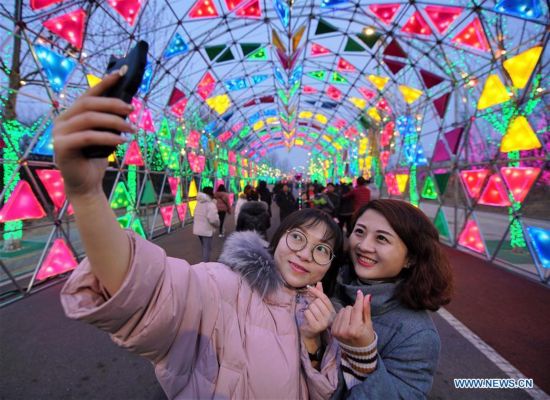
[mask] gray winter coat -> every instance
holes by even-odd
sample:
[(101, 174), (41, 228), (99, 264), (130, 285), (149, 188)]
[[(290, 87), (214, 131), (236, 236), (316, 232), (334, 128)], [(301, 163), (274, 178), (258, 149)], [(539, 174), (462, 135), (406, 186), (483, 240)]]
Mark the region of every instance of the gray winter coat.
[(338, 279), (335, 295), (332, 300), (337, 310), (345, 306), (354, 304), (357, 290), (361, 290), (364, 294), (372, 294), (371, 303), (371, 312), (374, 329), (378, 337), (378, 359), (376, 369), (362, 383), (348, 390), (340, 370), (339, 388), (332, 399), (379, 399), (383, 400), (398, 399), (426, 399), (430, 391), (440, 352), (440, 337), (428, 312), (424, 310), (414, 310), (404, 307), (394, 296), (394, 292), (399, 282), (364, 284), (351, 277), (349, 267), (344, 267)]

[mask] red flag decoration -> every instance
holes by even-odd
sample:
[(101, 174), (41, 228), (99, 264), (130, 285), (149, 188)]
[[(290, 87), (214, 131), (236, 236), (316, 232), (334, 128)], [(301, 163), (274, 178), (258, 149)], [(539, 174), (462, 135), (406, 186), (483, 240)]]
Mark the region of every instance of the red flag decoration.
[(476, 17), (473, 21), (469, 23), (466, 27), (451, 40), (451, 42), (459, 44), (473, 48), (477, 50), (484, 51), (489, 51), (490, 47), (482, 27), (480, 20)]
[(373, 13), (383, 22), (387, 25), (391, 24), (396, 14), (400, 7), (400, 4), (369, 4), (369, 10)]
[(124, 159), (124, 164), (126, 165), (145, 166), (144, 161), (139, 147), (137, 141), (132, 141), (129, 146)]
[(142, 5), (142, 0), (108, 0), (108, 4), (127, 21), (130, 26), (134, 25), (141, 9)]
[(61, 15), (61, 16), (44, 21), (43, 24), (46, 28), (58, 36), (68, 41), (71, 45), (80, 50), (82, 46), (85, 22), (87, 17), (86, 12), (82, 9), (78, 9), (69, 13)]
[[(40, 180), (44, 186), (48, 194), (52, 201), (57, 212), (61, 209), (66, 199), (66, 195), (64, 189), (64, 183), (63, 179), (59, 170), (53, 169), (37, 169), (36, 172)], [(75, 212), (70, 204), (67, 209), (68, 216)]]
[(490, 178), (488, 183), (483, 192), (478, 202), (480, 204), (492, 206), (498, 206), (503, 207), (510, 206), (511, 202), (509, 201), (508, 196), (506, 189), (502, 180), (498, 174), (493, 174)]
[(195, 4), (191, 9), (189, 13), (189, 17), (195, 19), (219, 17), (218, 11), (213, 1), (214, 0), (198, 0)]
[(34, 194), (28, 182), (23, 180), (20, 180), (7, 201), (0, 210), (0, 223), (3, 223), (13, 221), (44, 218), (47, 215)]
[(78, 264), (72, 252), (62, 238), (58, 238), (54, 242), (39, 270), (36, 279), (40, 281), (50, 277), (58, 275), (74, 269)]
[(500, 171), (506, 184), (510, 190), (515, 201), (522, 203), (529, 191), (536, 180), (540, 172), (540, 168), (532, 167), (501, 167)]

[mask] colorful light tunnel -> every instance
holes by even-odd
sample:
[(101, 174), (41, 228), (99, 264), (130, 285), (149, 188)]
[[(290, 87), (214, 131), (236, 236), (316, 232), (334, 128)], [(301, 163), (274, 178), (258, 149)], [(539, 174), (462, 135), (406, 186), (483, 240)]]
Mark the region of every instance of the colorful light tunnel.
[(293, 176), (293, 171), (280, 169), (273, 154), (299, 148), (310, 157), (304, 175), (321, 183), (350, 181), (358, 176), (372, 177), (384, 197), (403, 199), (421, 208), (433, 220), (445, 243), (517, 270), (548, 284), (550, 261), (549, 83), (548, 4), (539, 0), (374, 2), (347, 0), (16, 0), (0, 5), (1, 92), (0, 187), (0, 301), (29, 293), (75, 267), (83, 252), (61, 176), (52, 158), (52, 120), (82, 93), (100, 80), (110, 55), (122, 56), (140, 39), (150, 43), (147, 68), (130, 118), (140, 129), (134, 140), (113, 152), (103, 187), (122, 225), (150, 239), (187, 225), (192, 219), (197, 191), (203, 186), (224, 183), (235, 196), (244, 186), (262, 179), (271, 182)]

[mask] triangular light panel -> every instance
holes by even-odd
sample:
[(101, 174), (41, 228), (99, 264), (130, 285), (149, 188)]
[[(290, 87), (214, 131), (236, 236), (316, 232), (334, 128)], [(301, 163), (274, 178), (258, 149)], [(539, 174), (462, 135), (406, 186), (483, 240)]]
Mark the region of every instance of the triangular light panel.
[(257, 19), (262, 17), (262, 12), (260, 2), (259, 0), (251, 0), (246, 3), (240, 7), (238, 9), (235, 14), (240, 17), (245, 18), (252, 18)]
[(196, 93), (204, 100), (206, 100), (210, 95), (215, 88), (216, 84), (216, 82), (212, 75), (211, 76), (210, 72), (206, 72), (205, 74), (199, 83), (198, 82)]
[(66, 40), (74, 47), (80, 50), (82, 47), (84, 32), (84, 27), (87, 15), (83, 9), (79, 9), (48, 20), (44, 21), (43, 24), (46, 28), (58, 36)]
[[(35, 171), (46, 190), (49, 196), (52, 201), (57, 212), (61, 209), (66, 199), (66, 196), (64, 188), (64, 182), (60, 171), (55, 169), (36, 169)], [(74, 213), (73, 209), (71, 205), (69, 205), (67, 210), (68, 216)]]
[(502, 138), (500, 149), (501, 152), (507, 152), (523, 150), (532, 150), (542, 147), (541, 143), (533, 130), (525, 116), (520, 115), (513, 120), (510, 124), (505, 135)]
[(428, 89), (433, 87), (444, 81), (444, 78), (443, 78), (438, 75), (432, 73), (425, 70), (421, 69), (420, 74), (424, 83)]
[(541, 169), (534, 167), (501, 167), (501, 174), (515, 201), (520, 203), (523, 202), (537, 178)]
[(130, 26), (134, 25), (139, 14), (142, 6), (142, 0), (107, 0), (108, 4), (118, 13), (121, 15)]
[(64, 57), (49, 49), (41, 45), (35, 45), (35, 52), (45, 72), (50, 84), (50, 86), (56, 93), (60, 93), (63, 89), (76, 65), (75, 61), (69, 58)]
[(490, 178), (487, 185), (479, 199), (478, 203), (485, 205), (503, 207), (511, 206), (506, 189), (502, 180), (498, 174), (493, 174)]
[(404, 58), (407, 58), (407, 55), (400, 45), (397, 41), (396, 39), (392, 39), (392, 40), (388, 46), (384, 49), (383, 55), (388, 56), (392, 56)]
[(450, 96), (451, 92), (444, 94), (438, 98), (433, 101), (433, 104), (440, 118), (443, 119), (445, 115)]
[(195, 19), (213, 18), (220, 16), (213, 0), (198, 0), (191, 9), (189, 13), (189, 17)]
[(137, 141), (133, 140), (130, 144), (126, 153), (126, 155), (124, 159), (124, 165), (126, 165), (145, 166), (144, 161), (139, 147)]
[(460, 235), (458, 240), (459, 244), (473, 251), (481, 254), (485, 253), (485, 246), (482, 239), (478, 226), (474, 220), (469, 220)]
[(0, 210), (0, 223), (4, 223), (13, 221), (45, 218), (46, 214), (40, 203), (34, 194), (28, 182), (20, 179), (8, 200)]
[(504, 85), (500, 79), (498, 75), (494, 74), (488, 77), (486, 81), (477, 105), (477, 109), (480, 110), (497, 105), (510, 100), (510, 96)]
[(402, 28), (401, 31), (410, 34), (414, 34), (428, 36), (432, 34), (432, 31), (429, 25), (417, 10), (409, 19)]
[(456, 20), (463, 10), (462, 8), (456, 7), (444, 6), (430, 5), (426, 6), (424, 10), (440, 34), (444, 34), (452, 23)]
[(380, 20), (387, 25), (391, 24), (395, 16), (401, 5), (399, 4), (369, 4), (369, 10)]
[(182, 54), (186, 54), (189, 50), (188, 44), (184, 40), (179, 33), (175, 33), (174, 37), (171, 40), (163, 55), (164, 58), (166, 59)]
[(467, 190), (469, 196), (473, 199), (477, 199), (479, 196), (485, 179), (489, 173), (489, 170), (483, 169), (478, 169), (476, 170), (464, 170), (460, 172), (461, 178)]
[(486, 37), (482, 26), (480, 20), (476, 17), (473, 21), (469, 23), (466, 27), (451, 40), (451, 42), (485, 52), (490, 50), (490, 47)]
[(387, 65), (390, 70), (394, 75), (398, 73), (402, 69), (406, 66), (406, 64), (402, 62), (392, 60), (387, 58), (383, 58), (384, 63)]
[(532, 73), (538, 62), (543, 49), (542, 46), (537, 46), (519, 54), (503, 62), (503, 66), (510, 76), (515, 87), (519, 89), (525, 88), (532, 74)]
[(528, 235), (531, 243), (539, 261), (543, 268), (550, 268), (550, 230), (539, 227), (532, 226), (528, 226), (527, 229)]
[(438, 231), (440, 235), (448, 239), (452, 238), (451, 237), (449, 227), (445, 216), (441, 208), (438, 211), (434, 220), (434, 225)]
[(163, 222), (166, 227), (170, 227), (172, 223), (173, 214), (175, 206), (174, 205), (170, 205), (168, 206), (160, 207), (160, 211), (162, 216)]
[(30, 0), (30, 6), (32, 10), (38, 10), (61, 2), (65, 0)]
[(519, 17), (523, 19), (534, 19), (539, 18), (543, 15), (542, 9), (540, 5), (540, 0), (500, 0), (495, 6), (494, 10), (497, 12), (508, 14)]
[(50, 277), (58, 275), (74, 269), (78, 264), (72, 252), (62, 238), (57, 238), (54, 242), (39, 270), (36, 279), (40, 281)]

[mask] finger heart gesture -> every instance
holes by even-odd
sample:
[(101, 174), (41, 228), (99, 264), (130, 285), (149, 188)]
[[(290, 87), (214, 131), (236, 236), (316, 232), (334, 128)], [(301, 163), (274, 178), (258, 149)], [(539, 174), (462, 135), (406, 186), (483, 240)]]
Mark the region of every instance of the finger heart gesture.
[(335, 310), (330, 300), (324, 293), (322, 283), (318, 282), (315, 287), (309, 287), (309, 292), (314, 295), (315, 300), (311, 302), (304, 312), (305, 321), (300, 328), (302, 335), (307, 338), (313, 338), (317, 336), (330, 326), (336, 314)]
[(375, 334), (373, 329), (371, 317), (370, 300), (371, 295), (364, 296), (362, 292), (358, 290), (355, 302), (353, 306), (348, 306), (342, 309), (337, 315), (332, 325), (331, 332), (334, 337), (340, 342), (353, 347), (363, 347), (367, 346), (373, 342), (375, 338)]

